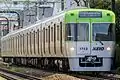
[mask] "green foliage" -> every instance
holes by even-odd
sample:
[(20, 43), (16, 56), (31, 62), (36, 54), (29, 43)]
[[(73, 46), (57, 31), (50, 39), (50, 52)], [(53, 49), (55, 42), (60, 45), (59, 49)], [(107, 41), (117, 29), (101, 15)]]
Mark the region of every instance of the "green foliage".
[(110, 9), (111, 7), (111, 1), (109, 0), (90, 0), (90, 7), (92, 8), (105, 9)]
[(115, 11), (116, 15), (116, 40), (119, 45), (120, 43), (120, 0), (117, 0), (116, 3), (116, 7)]

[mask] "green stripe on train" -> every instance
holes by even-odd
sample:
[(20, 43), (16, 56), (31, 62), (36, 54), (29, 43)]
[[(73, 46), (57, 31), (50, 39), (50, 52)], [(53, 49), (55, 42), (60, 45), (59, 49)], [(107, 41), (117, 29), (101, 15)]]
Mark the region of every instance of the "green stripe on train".
[[(115, 23), (115, 15), (112, 11), (108, 10), (98, 9), (75, 9), (73, 10), (67, 11), (65, 15), (65, 23), (73, 23), (86, 22), (90, 22), (91, 19), (91, 23), (94, 22), (110, 22)], [(83, 11), (101, 11), (102, 13), (102, 18), (81, 18), (79, 17), (79, 13)], [(110, 14), (110, 16), (107, 16), (107, 14)]]
[[(67, 11), (65, 14), (65, 23), (79, 23), (83, 22), (84, 23), (90, 23), (90, 27), (92, 24), (93, 23), (115, 23), (115, 15), (112, 11), (108, 10), (98, 9), (72, 9), (74, 10)], [(81, 11), (82, 12), (86, 12), (84, 11), (88, 12), (89, 11), (98, 12), (102, 12), (102, 17), (96, 18), (83, 18), (79, 17)], [(91, 32), (92, 28), (91, 26), (90, 31), (90, 35), (91, 33), (90, 38), (90, 42), (92, 42), (92, 30)]]

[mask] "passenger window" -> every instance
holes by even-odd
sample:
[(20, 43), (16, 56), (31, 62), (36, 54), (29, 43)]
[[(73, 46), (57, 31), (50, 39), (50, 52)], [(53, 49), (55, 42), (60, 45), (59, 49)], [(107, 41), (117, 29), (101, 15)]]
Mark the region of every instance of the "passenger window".
[(54, 24), (54, 43), (56, 40), (56, 24)]
[(43, 28), (43, 47), (45, 53), (45, 28)]
[(21, 39), (20, 37), (21, 41), (20, 39), (21, 44), (20, 42), (21, 46), (21, 55), (22, 53), (22, 44), (23, 46), (22, 41), (22, 37), (23, 37), (21, 33)]
[(51, 41), (53, 41), (53, 27), (51, 27)]
[(11, 38), (11, 53), (12, 51), (13, 43), (12, 40), (12, 36)]
[(28, 52), (28, 32), (27, 34), (27, 54)]
[(17, 42), (18, 39), (16, 35), (16, 54), (18, 51), (18, 42), (17, 44), (18, 40)]
[(23, 55), (24, 53), (24, 33), (23, 35)]
[(37, 48), (39, 54), (39, 28), (37, 31), (37, 43), (38, 47)]
[(46, 28), (46, 42), (48, 42), (48, 30)]
[(43, 28), (43, 42), (45, 42), (45, 28)]
[[(9, 37), (8, 39), (8, 52), (9, 50)], [(1, 45), (0, 44), (0, 46), (1, 46)]]
[(62, 22), (60, 22), (60, 41), (62, 41)]
[(50, 26), (48, 26), (48, 41), (50, 44)]
[(19, 52), (19, 35), (18, 37), (18, 54)]
[(13, 53), (14, 51), (14, 36), (13, 38)]
[(31, 33), (30, 31), (30, 52), (32, 55), (32, 51), (31, 50), (32, 50), (31, 47), (32, 46), (31, 39)]
[(31, 41), (33, 47), (34, 41), (34, 32), (32, 32), (31, 35)]
[(34, 54), (35, 52), (35, 32), (34, 30), (33, 37), (34, 43), (33, 41), (34, 47)]
[(59, 25), (57, 25), (57, 40), (59, 40)]
[(60, 48), (62, 54), (63, 54), (62, 51), (63, 53), (62, 48), (62, 22), (60, 22), (60, 46), (61, 50)]

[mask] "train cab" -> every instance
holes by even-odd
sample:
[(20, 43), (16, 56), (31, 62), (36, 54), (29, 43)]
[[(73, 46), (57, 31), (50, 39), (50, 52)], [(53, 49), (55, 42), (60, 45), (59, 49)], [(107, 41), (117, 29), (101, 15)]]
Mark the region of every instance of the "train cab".
[(67, 12), (65, 16), (66, 30), (66, 39), (67, 53), (69, 56), (70, 70), (75, 71), (110, 71), (111, 66), (112, 62), (113, 54), (114, 56), (115, 38), (115, 16), (113, 12), (112, 11), (96, 9), (85, 9), (81, 10), (77, 9), (78, 10), (72, 10)]

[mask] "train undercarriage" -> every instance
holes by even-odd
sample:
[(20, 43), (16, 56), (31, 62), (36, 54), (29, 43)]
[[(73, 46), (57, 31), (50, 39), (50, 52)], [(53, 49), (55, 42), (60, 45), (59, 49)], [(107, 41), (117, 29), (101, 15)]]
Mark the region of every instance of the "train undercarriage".
[(60, 71), (64, 71), (64, 72), (69, 70), (70, 69), (69, 66), (68, 58), (62, 58), (48, 57), (41, 57), (43, 58), (37, 57), (3, 57), (3, 62), (5, 62), (9, 63), (13, 65), (17, 65), (22, 66), (30, 67), (43, 69), (47, 69)]

